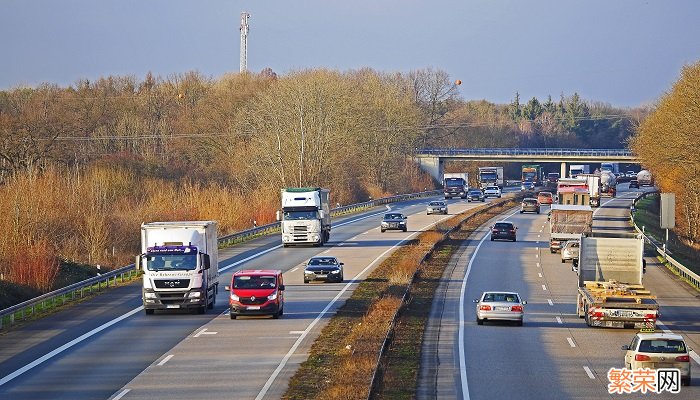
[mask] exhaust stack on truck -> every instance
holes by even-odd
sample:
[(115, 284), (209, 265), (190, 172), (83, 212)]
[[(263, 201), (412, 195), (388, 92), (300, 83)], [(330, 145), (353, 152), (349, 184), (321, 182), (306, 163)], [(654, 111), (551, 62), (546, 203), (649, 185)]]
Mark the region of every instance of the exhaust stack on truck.
[(183, 221), (179, 222), (154, 222), (141, 224), (141, 254), (136, 257), (136, 268), (143, 271), (142, 299), (146, 314), (153, 314), (155, 310), (188, 309), (202, 314), (213, 307), (218, 289), (218, 256), (217, 225), (216, 221)]

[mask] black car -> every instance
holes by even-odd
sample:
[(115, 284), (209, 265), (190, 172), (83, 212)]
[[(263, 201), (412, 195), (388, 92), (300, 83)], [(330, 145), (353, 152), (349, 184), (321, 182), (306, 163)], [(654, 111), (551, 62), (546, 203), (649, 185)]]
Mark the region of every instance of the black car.
[(517, 229), (512, 222), (502, 221), (497, 221), (491, 228), (491, 241), (498, 239), (507, 239), (516, 242), (516, 233)]
[(483, 192), (479, 189), (470, 189), (468, 193), (467, 198), (469, 202), (474, 201), (478, 201), (485, 202), (485, 197)]
[(632, 179), (629, 184), (629, 188), (639, 188), (639, 184), (637, 179)]
[(380, 226), (381, 233), (387, 230), (401, 230), (405, 232), (407, 231), (407, 217), (400, 213), (389, 213), (385, 214)]
[(307, 263), (304, 270), (304, 283), (308, 283), (315, 280), (323, 280), (327, 282), (341, 282), (344, 280), (343, 271), (343, 267), (344, 263), (339, 262), (336, 257), (328, 256), (318, 256), (316, 257), (312, 257)]

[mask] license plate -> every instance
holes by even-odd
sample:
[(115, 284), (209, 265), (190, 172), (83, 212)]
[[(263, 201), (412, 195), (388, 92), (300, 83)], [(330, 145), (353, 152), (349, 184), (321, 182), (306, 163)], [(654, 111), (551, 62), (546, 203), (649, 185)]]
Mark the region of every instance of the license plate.
[(494, 308), (496, 309), (494, 310), (501, 311), (510, 311), (510, 307), (508, 306), (498, 306)]
[(259, 310), (260, 308), (260, 306), (248, 306), (247, 309), (250, 310)]
[(326, 278), (329, 276), (326, 274), (317, 274), (316, 277), (319, 278)]
[(176, 304), (174, 305), (167, 305), (166, 308), (173, 309), (181, 308), (179, 307), (181, 306)]

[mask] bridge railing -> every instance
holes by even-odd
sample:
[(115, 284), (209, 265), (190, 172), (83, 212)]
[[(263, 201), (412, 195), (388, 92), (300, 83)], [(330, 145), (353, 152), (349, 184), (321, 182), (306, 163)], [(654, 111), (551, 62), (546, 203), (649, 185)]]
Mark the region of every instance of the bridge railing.
[(469, 155), (501, 156), (518, 155), (555, 156), (561, 156), (580, 157), (584, 156), (595, 157), (633, 157), (632, 151), (625, 149), (586, 149), (564, 148), (468, 148), (462, 149), (457, 148), (453, 149), (416, 149), (417, 156), (426, 155), (446, 156)]
[(641, 229), (634, 220), (634, 211), (638, 202), (648, 196), (657, 194), (660, 192), (654, 191), (652, 192), (647, 192), (642, 194), (633, 201), (633, 206), (630, 210), (630, 216), (636, 231), (644, 236), (645, 242), (652, 246), (655, 250), (657, 254), (667, 261), (667, 267), (684, 280), (696, 289), (700, 291), (700, 276), (683, 265), (672, 257), (664, 247), (660, 241), (650, 235), (646, 234), (645, 230)]
[[(10, 307), (0, 311), (0, 331), (6, 325), (10, 326), (16, 323), (18, 319), (22, 320), (66, 303), (66, 302), (78, 300), (91, 293), (111, 286), (115, 286), (121, 281), (130, 280), (139, 273), (134, 269), (134, 263), (126, 266), (45, 294)], [(436, 190), (391, 196), (334, 208), (330, 211), (333, 217), (360, 211), (382, 205), (437, 195), (443, 192)], [(220, 247), (224, 247), (260, 236), (279, 232), (280, 222), (275, 222), (221, 237), (218, 240)]]

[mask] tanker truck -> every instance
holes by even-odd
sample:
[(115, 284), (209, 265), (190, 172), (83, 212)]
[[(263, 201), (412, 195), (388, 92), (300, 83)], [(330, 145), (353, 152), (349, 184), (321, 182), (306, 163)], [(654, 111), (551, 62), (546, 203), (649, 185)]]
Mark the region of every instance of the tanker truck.
[(614, 173), (608, 170), (602, 170), (600, 175), (601, 191), (601, 196), (615, 197), (616, 193), (617, 178)]
[(643, 186), (653, 186), (654, 182), (653, 177), (650, 171), (646, 170), (641, 170), (637, 175), (637, 180), (640, 187)]

